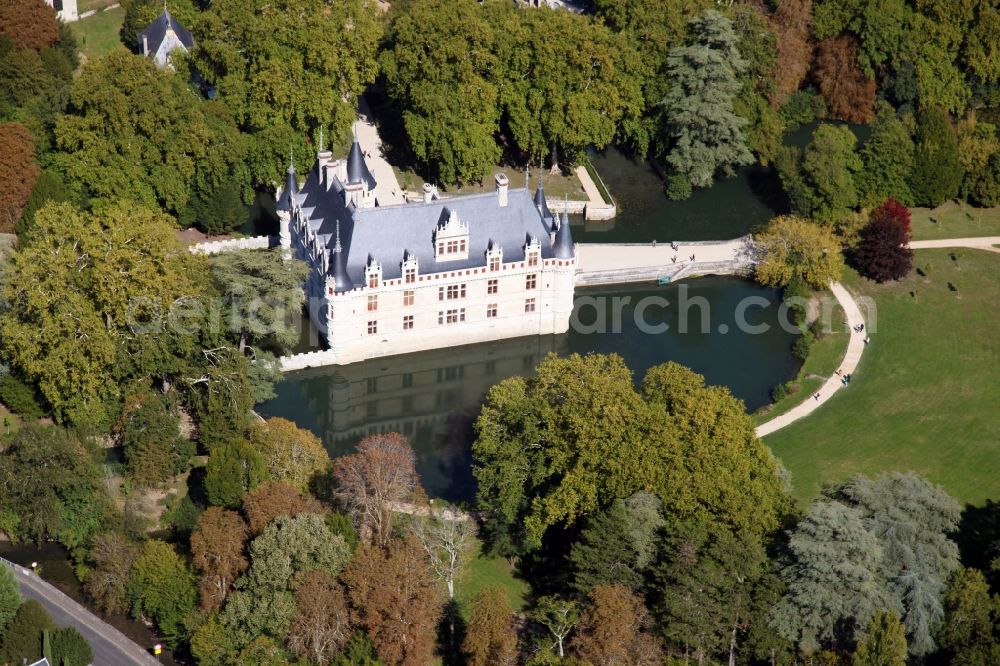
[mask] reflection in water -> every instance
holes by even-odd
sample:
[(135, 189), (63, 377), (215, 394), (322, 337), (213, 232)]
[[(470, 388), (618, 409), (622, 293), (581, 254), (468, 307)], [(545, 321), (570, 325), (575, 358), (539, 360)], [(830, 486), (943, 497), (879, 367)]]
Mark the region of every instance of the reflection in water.
[[(379, 432), (400, 431), (412, 440), (422, 481), (429, 494), (453, 500), (468, 500), (474, 496), (474, 481), (470, 470), (472, 427), (487, 389), (506, 377), (530, 374), (545, 355), (596, 352), (621, 354), (639, 382), (648, 368), (672, 359), (704, 375), (709, 383), (726, 385), (753, 410), (766, 402), (770, 388), (794, 376), (798, 365), (789, 352), (795, 336), (777, 326), (779, 292), (738, 278), (708, 277), (663, 287), (645, 286), (578, 290), (576, 319), (585, 326), (596, 323), (596, 306), (608, 313), (609, 326), (595, 332), (575, 331), (559, 336), (528, 337), (378, 359), (344, 366), (322, 368), (292, 373), (278, 387), (278, 397), (257, 407), (264, 416), (282, 416), (316, 432), (333, 456), (350, 452), (362, 437)], [(738, 304), (751, 295), (768, 305), (747, 309), (746, 323), (767, 325), (768, 332), (756, 335), (740, 332), (736, 323)], [(669, 307), (656, 300), (640, 317), (648, 324), (667, 324), (668, 330), (655, 334), (641, 332), (636, 306), (651, 295), (670, 302)], [(615, 309), (620, 312), (620, 327), (613, 327)], [(703, 315), (708, 323), (707, 331), (700, 330)], [(693, 305), (682, 311), (684, 299)], [(682, 322), (688, 324), (686, 333), (680, 332)]]

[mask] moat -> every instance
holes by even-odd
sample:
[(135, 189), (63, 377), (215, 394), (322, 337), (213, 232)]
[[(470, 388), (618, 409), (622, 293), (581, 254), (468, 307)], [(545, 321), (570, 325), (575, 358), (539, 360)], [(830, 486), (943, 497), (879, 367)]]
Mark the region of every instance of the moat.
[[(329, 367), (291, 373), (277, 386), (277, 398), (257, 406), (262, 415), (288, 418), (320, 435), (332, 456), (349, 452), (363, 436), (377, 432), (400, 431), (409, 437), (418, 455), (418, 467), (425, 489), (433, 496), (459, 501), (472, 499), (475, 489), (470, 467), (473, 424), (488, 388), (506, 377), (530, 374), (545, 354), (619, 353), (640, 382), (647, 368), (668, 361), (678, 362), (705, 376), (708, 383), (727, 386), (752, 412), (768, 402), (771, 388), (795, 376), (799, 364), (790, 351), (796, 335), (778, 325), (780, 292), (737, 277), (703, 277), (661, 287), (652, 284), (576, 290), (577, 325), (564, 335), (521, 338), (371, 360), (340, 367)], [(622, 209), (617, 219), (602, 224), (574, 220), (574, 238), (579, 242), (648, 242), (659, 236), (660, 242), (736, 238), (773, 217), (777, 205), (766, 197), (769, 175), (758, 167), (742, 170), (735, 178), (721, 182), (683, 202), (671, 202), (664, 196), (661, 182), (652, 167), (611, 149), (592, 158)], [(735, 324), (738, 303), (751, 295), (765, 299), (745, 314), (749, 324), (767, 324), (767, 333), (742, 333)], [(654, 334), (642, 332), (634, 312), (637, 302), (649, 296), (664, 298), (672, 305), (649, 307), (639, 319), (647, 324), (666, 323), (668, 330)], [(702, 332), (700, 309), (691, 307), (684, 315), (678, 306), (683, 289), (688, 299), (701, 296), (710, 306), (710, 325)], [(621, 328), (594, 326), (594, 300), (602, 303), (607, 313), (619, 306)]]

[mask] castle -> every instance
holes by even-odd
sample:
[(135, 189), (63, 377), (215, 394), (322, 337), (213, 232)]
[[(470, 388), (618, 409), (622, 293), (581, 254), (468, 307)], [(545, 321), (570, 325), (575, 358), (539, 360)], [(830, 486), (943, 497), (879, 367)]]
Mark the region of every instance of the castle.
[(522, 336), (567, 332), (573, 303), (576, 258), (568, 217), (564, 211), (561, 220), (548, 209), (541, 179), (533, 197), (529, 187), (512, 189), (505, 174), (495, 175), (495, 192), (439, 198), (434, 188), (424, 184), (422, 201), (379, 207), (378, 189), (356, 137), (346, 159), (334, 160), (330, 151), (321, 151), (301, 186), (290, 163), (284, 187), (278, 192), (279, 242), (284, 251), (307, 262), (312, 269), (305, 286), (312, 322), (325, 337), (335, 363), (343, 365), (371, 358)]

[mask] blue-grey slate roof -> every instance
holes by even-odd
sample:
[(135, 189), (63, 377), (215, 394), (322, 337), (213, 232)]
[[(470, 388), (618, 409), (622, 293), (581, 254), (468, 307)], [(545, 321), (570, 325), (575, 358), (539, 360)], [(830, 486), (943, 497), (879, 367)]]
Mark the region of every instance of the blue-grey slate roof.
[[(340, 238), (347, 276), (354, 287), (363, 285), (369, 256), (382, 264), (383, 279), (399, 279), (405, 251), (416, 257), (421, 274), (486, 266), (486, 250), (491, 242), (502, 246), (504, 262), (523, 261), (528, 238), (538, 239), (543, 259), (556, 257), (550, 235), (557, 225), (555, 219), (542, 217), (529, 191), (525, 189), (508, 190), (508, 206), (501, 207), (496, 193), (463, 195), (438, 200), (362, 209), (344, 205), (343, 192), (338, 180), (328, 189), (321, 183), (320, 170), (314, 167), (296, 197), (302, 214), (321, 240), (326, 240), (331, 262), (331, 274), (334, 266), (331, 238), (336, 232), (336, 224), (340, 220)], [(447, 216), (445, 209), (457, 213), (459, 220), (469, 228), (468, 259), (437, 262), (434, 256), (434, 231)]]
[(354, 140), (347, 159), (347, 177), (350, 184), (365, 182), (369, 190), (374, 189), (377, 184), (365, 161), (358, 141), (356, 135)]
[(194, 42), (193, 35), (171, 15), (165, 8), (162, 13), (143, 31), (137, 34), (139, 48), (143, 46), (143, 37), (146, 36), (148, 52), (152, 54), (157, 52), (169, 28), (173, 30), (180, 42), (189, 50), (193, 48)]

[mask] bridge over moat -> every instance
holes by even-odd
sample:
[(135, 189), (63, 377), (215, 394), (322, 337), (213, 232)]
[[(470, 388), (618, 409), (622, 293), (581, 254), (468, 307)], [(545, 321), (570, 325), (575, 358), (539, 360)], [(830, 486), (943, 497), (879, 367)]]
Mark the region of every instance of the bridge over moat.
[(755, 249), (750, 235), (731, 240), (672, 243), (646, 243), (640, 244), (618, 243), (612, 244), (580, 243), (575, 245), (577, 260), (576, 287), (647, 282), (668, 278), (673, 281), (686, 277), (711, 274), (724, 275), (745, 273), (753, 266)]

